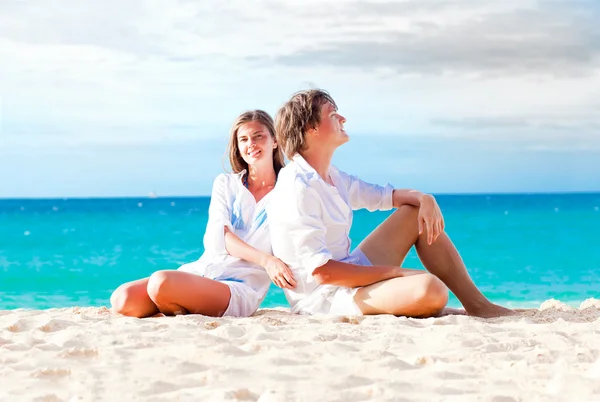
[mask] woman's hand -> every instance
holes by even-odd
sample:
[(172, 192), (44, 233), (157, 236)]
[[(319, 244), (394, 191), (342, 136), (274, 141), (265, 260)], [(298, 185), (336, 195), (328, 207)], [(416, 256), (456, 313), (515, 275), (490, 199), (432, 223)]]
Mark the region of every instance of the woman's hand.
[(291, 289), (296, 287), (296, 282), (291, 271), (288, 266), (279, 259), (273, 256), (268, 256), (266, 259), (264, 264), (262, 264), (266, 271), (269, 276), (275, 285), (281, 288)]
[(440, 209), (435, 199), (432, 195), (426, 194), (420, 199), (420, 206), (418, 216), (418, 224), (419, 236), (425, 229), (427, 236), (427, 242), (430, 246), (444, 230), (445, 226), (444, 220)]

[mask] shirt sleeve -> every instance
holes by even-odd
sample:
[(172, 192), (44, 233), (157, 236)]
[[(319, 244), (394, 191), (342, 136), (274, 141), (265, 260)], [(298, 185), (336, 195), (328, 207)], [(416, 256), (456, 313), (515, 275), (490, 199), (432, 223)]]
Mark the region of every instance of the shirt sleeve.
[(219, 255), (228, 254), (225, 245), (224, 227), (228, 227), (230, 231), (234, 231), (231, 222), (231, 205), (229, 205), (227, 194), (229, 190), (227, 180), (227, 175), (221, 174), (214, 180), (208, 212), (208, 221), (204, 237), (204, 249), (214, 255)]
[(358, 177), (349, 175), (342, 171), (338, 171), (344, 182), (348, 193), (351, 206), (353, 210), (362, 209), (366, 209), (370, 211), (380, 210), (385, 211), (393, 208), (393, 193), (394, 187), (389, 183), (384, 186), (368, 183), (361, 180)]
[(322, 216), (322, 205), (315, 190), (310, 188), (298, 188), (291, 204), (296, 201), (295, 205), (288, 205), (277, 214), (277, 218), (270, 221), (272, 244), (274, 255), (291, 266), (305, 269), (309, 274), (332, 259), (332, 255), (326, 244), (326, 230)]

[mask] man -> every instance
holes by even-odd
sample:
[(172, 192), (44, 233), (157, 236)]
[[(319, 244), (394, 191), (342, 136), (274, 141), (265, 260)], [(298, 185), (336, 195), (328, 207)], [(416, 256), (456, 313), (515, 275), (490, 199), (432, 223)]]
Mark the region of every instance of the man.
[[(336, 104), (327, 92), (320, 90), (308, 90), (295, 94), (277, 113), (275, 122), (278, 142), (292, 162), (281, 170), (267, 210), (274, 254), (291, 268), (297, 283), (295, 288), (284, 289), (292, 312), (306, 314), (390, 314), (415, 317), (426, 317), (440, 314), (448, 301), (448, 288), (459, 298), (468, 314), (483, 317), (492, 317), (514, 314), (509, 310), (492, 303), (474, 286), (456, 249), (444, 231), (444, 219), (434, 197), (417, 191), (396, 189), (389, 185), (383, 187), (366, 183), (335, 168), (330, 164), (335, 150), (349, 139), (343, 127), (346, 119), (338, 113)], [(351, 252), (349, 234), (352, 221), (352, 210), (363, 208), (374, 210), (398, 209)], [(417, 252), (427, 271), (399, 268), (412, 245), (416, 247)]]

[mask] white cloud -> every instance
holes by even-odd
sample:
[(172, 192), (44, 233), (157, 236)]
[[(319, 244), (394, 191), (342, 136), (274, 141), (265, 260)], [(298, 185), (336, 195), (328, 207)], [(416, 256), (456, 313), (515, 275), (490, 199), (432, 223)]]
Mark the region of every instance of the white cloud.
[(517, 141), (521, 138), (544, 147), (550, 134), (558, 144), (576, 136), (583, 142), (596, 139), (600, 122), (596, 112), (600, 87), (600, 31), (594, 22), (600, 14), (597, 7), (590, 3), (527, 1), (518, 2), (422, 1), (337, 1), (330, 4), (314, 1), (130, 1), (0, 1), (0, 94), (2, 98), (1, 133), (5, 144), (22, 147), (32, 143), (67, 144), (128, 143), (223, 136), (237, 113), (250, 108), (263, 108), (272, 113), (293, 92), (313, 84), (330, 90), (347, 116), (349, 129), (358, 135), (379, 134), (406, 136), (495, 137)]
[(358, 3), (352, 13), (361, 16), (362, 26), (350, 33), (356, 20), (350, 15), (338, 29), (349, 34), (341, 36), (324, 37), (299, 51), (294, 49), (272, 60), (287, 65), (330, 65), (342, 68), (354, 67), (370, 71), (378, 67), (388, 68), (399, 74), (441, 74), (454, 73), (486, 76), (518, 74), (564, 76), (579, 75), (597, 71), (600, 54), (600, 30), (596, 23), (600, 11), (592, 7), (582, 10), (570, 3), (542, 2), (478, 2), (464, 2), (443, 2), (390, 2), (377, 5), (367, 2)]

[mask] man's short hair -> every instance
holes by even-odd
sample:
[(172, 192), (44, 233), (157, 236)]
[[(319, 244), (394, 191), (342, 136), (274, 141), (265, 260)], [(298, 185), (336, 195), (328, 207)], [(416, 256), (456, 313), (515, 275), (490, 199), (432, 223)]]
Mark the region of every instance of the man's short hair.
[(329, 102), (337, 109), (337, 106), (331, 96), (326, 91), (319, 89), (311, 89), (295, 93), (278, 111), (275, 117), (275, 127), (277, 140), (287, 157), (291, 159), (296, 153), (306, 149), (305, 134), (310, 129), (314, 129), (320, 122), (322, 105)]

